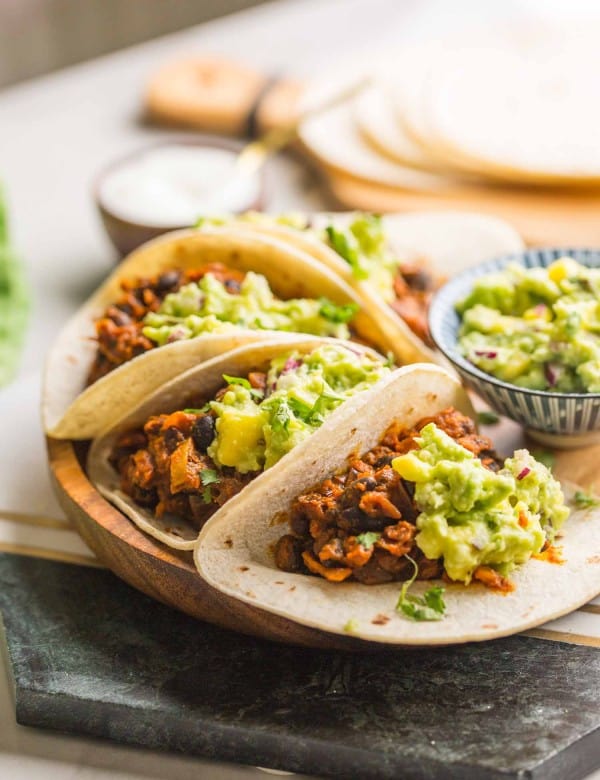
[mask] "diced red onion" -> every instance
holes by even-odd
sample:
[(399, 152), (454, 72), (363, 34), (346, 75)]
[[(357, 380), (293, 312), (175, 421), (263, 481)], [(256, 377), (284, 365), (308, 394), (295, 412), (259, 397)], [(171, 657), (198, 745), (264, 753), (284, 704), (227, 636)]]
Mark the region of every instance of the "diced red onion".
[(287, 373), (297, 368), (301, 365), (301, 361), (297, 359), (290, 357), (286, 361), (281, 372), (283, 374)]
[(556, 364), (550, 363), (544, 363), (544, 373), (550, 387), (554, 387), (559, 379), (562, 372), (561, 366)]
[(492, 351), (476, 350), (475, 355), (492, 359), (496, 358), (498, 353), (496, 351)]
[(521, 471), (517, 476), (517, 480), (521, 480), (527, 476), (531, 471), (532, 470), (528, 467), (524, 467)]

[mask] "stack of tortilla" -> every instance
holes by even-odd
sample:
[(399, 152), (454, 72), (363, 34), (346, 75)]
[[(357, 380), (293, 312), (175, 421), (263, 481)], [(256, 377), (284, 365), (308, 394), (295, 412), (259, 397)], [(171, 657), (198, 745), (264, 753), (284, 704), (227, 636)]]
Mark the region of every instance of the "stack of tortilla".
[[(303, 123), (300, 137), (306, 148), (329, 170), (387, 187), (439, 193), (449, 192), (459, 184), (528, 185), (558, 188), (597, 188), (600, 184), (600, 154), (597, 142), (600, 129), (600, 114), (597, 103), (599, 65), (596, 46), (567, 44), (561, 40), (532, 46), (501, 43), (431, 44), (407, 49), (360, 73), (370, 81), (357, 95), (323, 113), (318, 113)], [(327, 95), (335, 94), (342, 84), (358, 77), (346, 67), (307, 94), (306, 105), (313, 108)]]

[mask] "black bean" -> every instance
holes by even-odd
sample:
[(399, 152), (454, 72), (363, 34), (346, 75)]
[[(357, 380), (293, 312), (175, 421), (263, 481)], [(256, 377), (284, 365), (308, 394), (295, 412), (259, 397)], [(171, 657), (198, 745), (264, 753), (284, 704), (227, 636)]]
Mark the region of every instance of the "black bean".
[(193, 425), (191, 434), (195, 445), (199, 451), (204, 453), (213, 441), (215, 434), (215, 429), (214, 418), (210, 415), (202, 415), (196, 419)]
[(160, 292), (166, 292), (174, 288), (179, 284), (180, 278), (180, 272), (176, 270), (170, 270), (160, 275), (156, 283), (156, 290)]

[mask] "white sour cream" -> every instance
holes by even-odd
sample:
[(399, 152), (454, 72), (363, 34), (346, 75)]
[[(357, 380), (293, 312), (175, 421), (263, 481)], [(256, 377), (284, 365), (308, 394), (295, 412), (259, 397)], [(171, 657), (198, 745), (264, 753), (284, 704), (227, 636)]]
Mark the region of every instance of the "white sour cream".
[(192, 225), (200, 216), (241, 212), (252, 207), (259, 196), (261, 187), (260, 175), (240, 172), (236, 167), (237, 153), (216, 147), (181, 144), (173, 144), (156, 147), (131, 158), (107, 173), (100, 184), (98, 195), (102, 206), (114, 215), (126, 221), (159, 228), (174, 228)]

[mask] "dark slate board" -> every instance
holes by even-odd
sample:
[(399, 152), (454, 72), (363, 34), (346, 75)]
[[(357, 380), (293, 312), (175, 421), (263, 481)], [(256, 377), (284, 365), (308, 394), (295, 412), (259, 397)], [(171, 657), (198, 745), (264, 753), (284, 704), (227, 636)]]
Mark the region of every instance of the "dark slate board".
[(15, 682), (18, 723), (111, 739), (140, 746), (324, 776), (385, 780), (526, 778), (576, 780), (600, 766), (600, 650), (521, 637), (447, 649), (399, 651), (360, 656), (280, 646), (227, 632), (180, 615), (136, 592), (105, 571), (9, 555), (0, 555), (0, 604)]

